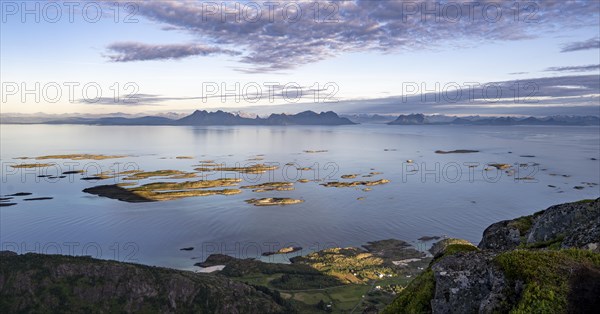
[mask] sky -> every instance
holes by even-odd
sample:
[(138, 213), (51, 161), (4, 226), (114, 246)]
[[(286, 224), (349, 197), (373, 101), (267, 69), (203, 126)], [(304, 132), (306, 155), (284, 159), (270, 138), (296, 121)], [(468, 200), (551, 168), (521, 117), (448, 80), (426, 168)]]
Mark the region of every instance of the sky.
[(529, 1), (431, 1), (425, 0), (397, 1), (352, 0), (348, 1), (91, 1), (9, 1), (1, 0), (0, 71), (2, 89), (0, 113), (103, 114), (118, 112), (130, 114), (185, 113), (198, 109), (258, 112), (296, 112), (304, 110), (390, 114), (417, 112), (453, 114), (549, 115), (554, 114), (600, 114), (600, 1), (557, 0)]

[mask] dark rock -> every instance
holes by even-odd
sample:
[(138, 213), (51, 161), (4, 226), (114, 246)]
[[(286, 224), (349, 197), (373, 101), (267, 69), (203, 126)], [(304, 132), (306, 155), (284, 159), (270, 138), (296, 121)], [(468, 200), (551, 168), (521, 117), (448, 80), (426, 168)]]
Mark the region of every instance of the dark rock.
[(480, 249), (501, 250), (501, 251), (513, 249), (520, 245), (522, 241), (521, 237), (524, 236), (517, 227), (510, 223), (513, 222), (508, 220), (492, 224), (484, 232), (483, 237), (478, 246)]
[(480, 151), (476, 150), (470, 150), (464, 149), (460, 149), (458, 150), (453, 150), (449, 151), (437, 150), (434, 152), (437, 154), (461, 154), (472, 153), (476, 153)]
[(423, 236), (418, 239), (420, 241), (425, 241), (438, 240), (442, 237), (436, 236)]
[(81, 178), (81, 180), (92, 181), (94, 181), (106, 179), (107, 178), (96, 176), (91, 176), (89, 177), (85, 177)]
[(76, 170), (72, 171), (68, 171), (62, 172), (63, 175), (74, 174), (78, 174), (84, 172), (81, 170)]
[(118, 200), (128, 202), (134, 203), (145, 202), (153, 202), (153, 200), (140, 196), (130, 191), (115, 184), (116, 185), (102, 185), (84, 189), (83, 192), (91, 194)]
[(27, 198), (22, 200), (27, 201), (31, 201), (46, 200), (50, 200), (54, 198), (52, 197), (38, 197), (36, 198)]
[(11, 194), (9, 195), (5, 195), (10, 197), (11, 195), (12, 197), (17, 196), (25, 196), (32, 195), (32, 193), (26, 192), (19, 192), (17, 193)]

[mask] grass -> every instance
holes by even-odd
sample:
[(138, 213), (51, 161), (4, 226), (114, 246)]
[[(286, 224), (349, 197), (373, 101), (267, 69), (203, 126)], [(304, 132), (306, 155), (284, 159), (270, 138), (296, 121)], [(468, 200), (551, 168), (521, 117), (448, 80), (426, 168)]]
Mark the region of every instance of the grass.
[(449, 238), (440, 241), (434, 244), (430, 250), (430, 251), (435, 257), (439, 257), (441, 255), (445, 255), (450, 246), (454, 247), (449, 249), (453, 250), (452, 255), (461, 248), (465, 250), (472, 250), (467, 247), (477, 249), (473, 244), (466, 240), (454, 238)]
[(382, 311), (383, 314), (408, 313), (431, 313), (431, 309), (430, 300), (433, 299), (435, 288), (435, 281), (432, 269), (428, 269), (418, 276), (399, 295), (391, 304)]
[(591, 203), (595, 201), (595, 199), (585, 199), (581, 200), (574, 203)]
[[(454, 255), (455, 254), (459, 252), (463, 252), (476, 251), (480, 250), (478, 248), (471, 244), (466, 244), (458, 243), (456, 244), (451, 244), (447, 246), (443, 252), (442, 258), (446, 256)], [(435, 260), (439, 260), (439, 258)]]
[(574, 270), (583, 267), (589, 267), (596, 268), (600, 267), (600, 254), (576, 249), (568, 249), (559, 251), (537, 250), (515, 250), (498, 255), (495, 260), (508, 278), (514, 281), (519, 280), (524, 282), (524, 289), (519, 300), (510, 313), (562, 313), (567, 312), (569, 305), (568, 298), (569, 292), (573, 285), (569, 283)]
[(531, 228), (533, 224), (533, 216), (531, 215), (529, 216), (525, 216), (517, 218), (509, 222), (507, 226), (510, 227), (514, 228), (518, 230), (521, 236), (525, 235)]
[(324, 273), (337, 278), (344, 283), (364, 283), (370, 280), (378, 279), (380, 274), (395, 274), (392, 270), (386, 266), (383, 259), (372, 254), (356, 248), (332, 248), (309, 254), (305, 256), (295, 258), (294, 262), (298, 262), (310, 265), (316, 269)]
[(544, 248), (548, 249), (557, 250), (561, 248), (561, 245), (563, 240), (565, 236), (563, 235), (558, 235), (558, 236), (552, 239), (545, 241), (541, 241), (533, 243), (524, 244), (520, 245), (520, 248), (528, 248), (537, 249)]

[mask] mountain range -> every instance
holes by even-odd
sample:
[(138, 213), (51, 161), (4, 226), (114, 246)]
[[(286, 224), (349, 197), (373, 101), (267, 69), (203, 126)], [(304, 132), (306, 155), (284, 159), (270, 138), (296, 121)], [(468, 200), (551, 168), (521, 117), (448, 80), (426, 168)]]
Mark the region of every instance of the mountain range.
[(209, 112), (205, 110), (196, 110), (191, 114), (182, 118), (175, 119), (157, 116), (149, 116), (128, 118), (122, 117), (82, 118), (79, 117), (43, 122), (47, 124), (82, 124), (105, 125), (172, 125), (195, 126), (201, 125), (205, 126), (228, 125), (350, 125), (355, 123), (346, 118), (339, 117), (336, 113), (330, 111), (326, 112), (316, 113), (312, 111), (306, 111), (291, 115), (285, 114), (272, 114), (266, 118), (257, 117), (253, 118), (244, 117), (240, 115), (222, 111)]
[(428, 116), (421, 114), (411, 114), (407, 115), (401, 115), (395, 120), (386, 124), (391, 125), (478, 125), (500, 125), (504, 126), (515, 125), (553, 125), (576, 126), (595, 126), (600, 125), (600, 119), (595, 116), (554, 116), (541, 118), (531, 117), (482, 117), (478, 116), (464, 117), (432, 116)]
[(167, 113), (148, 116), (119, 113), (110, 114), (106, 116), (96, 115), (87, 115), (69, 116), (65, 114), (57, 115), (49, 115), (40, 113), (31, 115), (17, 114), (1, 114), (0, 123), (5, 124), (73, 124), (96, 125), (166, 125), (199, 126), (255, 125), (349, 125), (362, 123), (369, 124), (410, 125), (494, 125), (499, 126), (522, 125), (590, 126), (600, 126), (600, 118), (596, 116), (555, 115), (546, 117), (482, 116), (454, 116), (448, 115), (402, 114), (396, 117), (389, 115), (368, 114), (340, 115), (331, 111), (318, 113), (311, 111), (305, 111), (295, 114), (271, 114), (265, 117), (239, 112), (226, 112), (221, 110), (210, 112), (203, 110), (197, 110), (188, 115), (173, 113)]

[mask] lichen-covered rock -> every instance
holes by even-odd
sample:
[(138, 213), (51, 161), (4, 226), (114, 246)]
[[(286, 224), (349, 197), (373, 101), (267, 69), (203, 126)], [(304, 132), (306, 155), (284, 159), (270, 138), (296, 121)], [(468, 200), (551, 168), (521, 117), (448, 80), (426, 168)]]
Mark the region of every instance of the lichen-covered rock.
[(563, 237), (562, 248), (573, 247), (580, 248), (592, 243), (596, 243), (600, 242), (600, 198), (593, 201), (585, 201), (556, 205), (549, 208), (536, 218), (527, 236), (527, 243), (545, 242), (556, 240)]
[(507, 283), (505, 276), (492, 262), (494, 254), (481, 252), (462, 252), (454, 255), (447, 256), (430, 267), (433, 271), (435, 280), (435, 293), (431, 303), (433, 313), (485, 313), (502, 312), (504, 305), (509, 301), (506, 293)]
[(478, 246), (481, 249), (499, 250), (501, 251), (513, 249), (520, 245), (522, 241), (521, 237), (525, 236), (520, 233), (519, 229), (512, 225), (510, 220), (506, 220), (491, 225), (485, 229), (483, 237)]
[(553, 206), (541, 212), (511, 220), (502, 221), (491, 225), (484, 232), (479, 248), (500, 251), (505, 251), (521, 247), (542, 247), (554, 244), (558, 247), (567, 248), (571, 247), (593, 249), (597, 250), (600, 245), (600, 197), (599, 199), (567, 203)]

